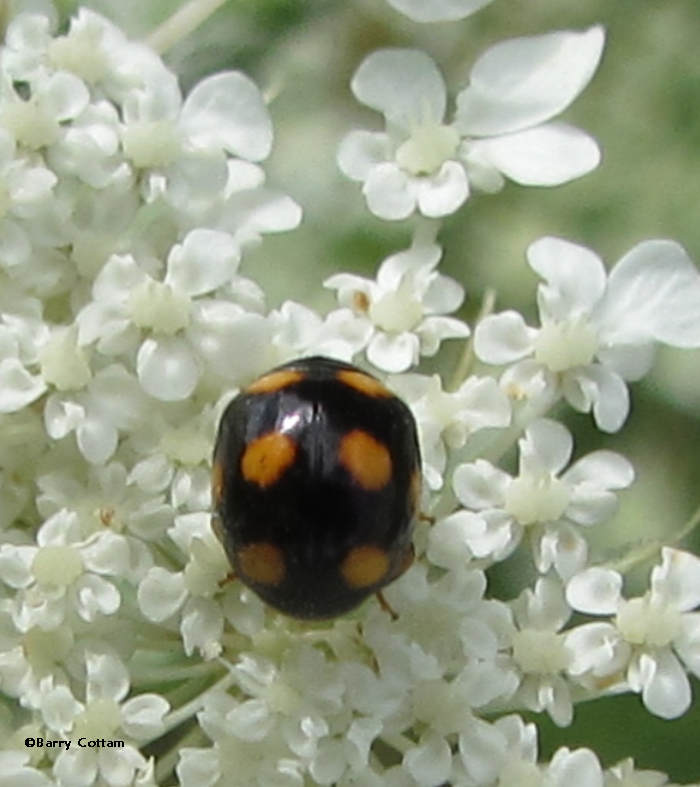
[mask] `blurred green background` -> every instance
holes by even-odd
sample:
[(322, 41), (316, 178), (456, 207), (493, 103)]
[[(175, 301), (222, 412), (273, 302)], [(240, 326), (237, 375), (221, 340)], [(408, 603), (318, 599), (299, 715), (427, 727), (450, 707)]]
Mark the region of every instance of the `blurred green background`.
[[(334, 304), (319, 282), (337, 269), (371, 275), (383, 257), (409, 243), (412, 222), (386, 223), (370, 216), (357, 185), (342, 178), (334, 162), (338, 141), (351, 128), (380, 128), (381, 117), (356, 103), (349, 90), (349, 78), (365, 54), (381, 46), (411, 46), (427, 50), (442, 68), (452, 97), (466, 83), (471, 65), (484, 48), (504, 38), (602, 23), (608, 32), (604, 57), (594, 81), (563, 117), (597, 137), (605, 154), (600, 169), (578, 181), (555, 189), (525, 188), (510, 184), (497, 196), (476, 196), (444, 225), (439, 237), (446, 249), (442, 269), (464, 283), (469, 297), (463, 314), (473, 316), (486, 286), (497, 288), (499, 308), (514, 307), (533, 319), (536, 278), (524, 263), (524, 248), (541, 235), (553, 233), (590, 246), (611, 266), (629, 248), (648, 237), (676, 238), (695, 260), (700, 260), (700, 3), (696, 0), (588, 0), (582, 3), (557, 0), (500, 0), (461, 22), (417, 25), (377, 0), (230, 0), (194, 34), (164, 56), (179, 74), (185, 91), (201, 77), (226, 68), (239, 68), (253, 76), (269, 100), (276, 131), (275, 151), (265, 166), (269, 184), (290, 193), (304, 208), (304, 221), (296, 232), (268, 238), (245, 258), (243, 270), (266, 286), (271, 307), (293, 296), (324, 310)], [(594, 431), (589, 416), (566, 414), (580, 453), (603, 447), (621, 451), (633, 461), (639, 480), (623, 496), (619, 515), (595, 534), (594, 548), (600, 559), (624, 553), (629, 545), (659, 538), (671, 539), (700, 503), (700, 353), (662, 349), (652, 375), (632, 387), (633, 411), (622, 433), (606, 437)], [(561, 731), (542, 723), (542, 749), (549, 754), (558, 745), (592, 745), (607, 766), (625, 756), (634, 756), (640, 766), (662, 768), (678, 781), (700, 780), (699, 711), (671, 723), (646, 715), (637, 696), (598, 700), (580, 708), (573, 728)], [(117, 22), (134, 37), (145, 36), (180, 5), (154, 0), (96, 0), (86, 3)], [(520, 568), (515, 563), (493, 577), (493, 591), (505, 598), (518, 592)], [(628, 593), (643, 591), (649, 571), (648, 563), (629, 573)], [(698, 553), (700, 541), (696, 536), (683, 544)], [(64, 2), (62, 10), (68, 14), (77, 4)]]

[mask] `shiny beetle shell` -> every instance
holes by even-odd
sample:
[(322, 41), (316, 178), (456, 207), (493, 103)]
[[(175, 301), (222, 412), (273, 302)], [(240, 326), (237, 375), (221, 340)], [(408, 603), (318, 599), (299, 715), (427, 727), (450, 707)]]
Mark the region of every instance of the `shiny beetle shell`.
[(322, 357), (310, 357), (282, 365), (261, 376), (235, 397), (225, 410), (219, 426), (213, 465), (214, 530), (224, 546), (236, 576), (276, 610), (297, 618), (331, 618), (347, 612), (402, 574), (413, 560), (412, 532), (420, 495), (420, 457), (414, 418), (406, 405), (374, 377), (352, 365)]

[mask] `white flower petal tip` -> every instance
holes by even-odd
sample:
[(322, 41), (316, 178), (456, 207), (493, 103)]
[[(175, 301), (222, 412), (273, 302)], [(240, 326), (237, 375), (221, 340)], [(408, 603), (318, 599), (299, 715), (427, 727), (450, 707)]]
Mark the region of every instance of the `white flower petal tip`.
[(594, 26), (583, 32), (557, 31), (537, 36), (517, 38), (501, 42), (493, 46), (480, 57), (472, 68), (469, 86), (459, 94), (457, 101), (457, 124), (464, 133), (480, 137), (506, 134), (534, 127), (560, 113), (583, 91), (597, 69), (604, 44), (604, 32), (602, 27)]
[(583, 571), (572, 578), (568, 583), (566, 589), (566, 599), (572, 608), (592, 614), (612, 614), (616, 612), (621, 597), (622, 581), (620, 574), (612, 570), (593, 567)]
[(469, 16), (492, 2), (491, 0), (386, 0), (390, 5), (416, 22), (425, 23), (447, 21), (455, 21)]
[(368, 106), (385, 114), (388, 119), (402, 127), (408, 127), (415, 122), (431, 120), (437, 123), (442, 121), (446, 104), (446, 90), (443, 78), (432, 59), (426, 54), (418, 50), (404, 49), (384, 49), (370, 54), (362, 62), (351, 81), (351, 89), (358, 100)]

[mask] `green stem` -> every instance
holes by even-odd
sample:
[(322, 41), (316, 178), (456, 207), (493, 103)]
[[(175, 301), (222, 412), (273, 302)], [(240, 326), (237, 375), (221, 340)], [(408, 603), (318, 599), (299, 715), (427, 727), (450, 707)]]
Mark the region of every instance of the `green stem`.
[(623, 574), (635, 566), (655, 558), (664, 546), (676, 546), (700, 524), (700, 504), (692, 514), (684, 526), (669, 539), (660, 540), (656, 539), (650, 542), (641, 545), (617, 560), (604, 563), (601, 567), (612, 569)]
[[(226, 691), (234, 682), (234, 678), (233, 674), (229, 672), (209, 688), (198, 695), (175, 710), (166, 715), (163, 720), (163, 726), (155, 737), (159, 738), (178, 726), (198, 712), (203, 706), (207, 697), (211, 694), (219, 692)], [(146, 744), (151, 743), (153, 740), (147, 740)]]
[(214, 665), (210, 662), (198, 662), (200, 663), (169, 666), (136, 667), (132, 672), (131, 685), (135, 686), (142, 685), (165, 684), (213, 675), (219, 665)]
[(190, 0), (179, 9), (146, 38), (145, 43), (158, 53), (162, 54), (172, 48), (183, 39), (189, 35), (217, 10), (227, 0)]
[(191, 745), (205, 742), (206, 739), (200, 727), (196, 725), (177, 741), (177, 744), (164, 755), (158, 758), (155, 769), (155, 778), (156, 784), (163, 784), (168, 776), (175, 770), (181, 749)]
[(496, 294), (495, 290), (491, 289), (487, 289), (484, 294), (482, 301), (481, 307), (474, 324), (474, 329), (465, 343), (463, 351), (458, 363), (450, 380), (446, 387), (446, 391), (454, 391), (459, 388), (470, 373), (473, 365), (475, 356), (474, 349), (474, 332), (479, 323), (487, 316), (492, 313), (495, 304)]

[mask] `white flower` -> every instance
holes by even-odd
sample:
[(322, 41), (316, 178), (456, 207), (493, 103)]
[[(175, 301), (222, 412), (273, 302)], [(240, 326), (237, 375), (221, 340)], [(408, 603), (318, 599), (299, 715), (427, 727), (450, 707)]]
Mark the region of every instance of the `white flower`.
[(379, 50), (366, 57), (350, 83), (357, 100), (385, 114), (386, 132), (353, 131), (342, 140), (338, 155), (339, 168), (349, 177), (362, 183), (369, 210), (383, 219), (403, 219), (418, 209), (424, 216), (437, 217), (454, 213), (470, 195), (470, 184), (486, 191), (498, 191), (504, 184), (503, 175), (525, 185), (557, 185), (590, 172), (599, 163), (600, 155), (596, 142), (584, 132), (565, 124), (545, 122), (565, 109), (589, 83), (601, 56), (604, 36), (601, 27), (593, 27), (583, 33), (557, 32), (530, 38), (517, 38), (494, 45), (473, 66), (470, 85), (459, 93), (454, 123), (445, 123), (446, 89), (442, 76), (431, 58), (423, 52), (405, 49)]
[(227, 163), (228, 179), (220, 196), (209, 203), (202, 202), (194, 213), (191, 206), (187, 213), (179, 215), (180, 226), (187, 229), (202, 225), (229, 232), (243, 249), (260, 243), (262, 235), (294, 229), (301, 221), (302, 209), (291, 197), (265, 185), (265, 173), (259, 165), (242, 159), (228, 158)]
[(70, 28), (66, 35), (51, 37), (52, 29), (56, 27), (56, 12), (49, 2), (40, 9), (38, 3), (33, 3), (26, 13), (20, 13), (9, 23), (7, 40), (10, 47), (3, 53), (3, 67), (18, 81), (39, 81), (53, 70), (70, 72), (91, 88), (100, 99), (105, 96), (117, 103), (121, 103), (129, 91), (160, 81), (174, 81), (174, 75), (167, 70), (158, 56), (151, 48), (139, 42), (129, 41), (121, 30), (104, 17), (87, 8), (80, 8), (70, 22)]
[(375, 329), (366, 349), (367, 358), (377, 367), (388, 372), (402, 372), (417, 363), (420, 355), (431, 356), (436, 354), (443, 339), (469, 336), (469, 327), (459, 319), (442, 316), (459, 308), (464, 296), (463, 288), (454, 280), (435, 271), (443, 251), (435, 244), (415, 246), (386, 258), (379, 267), (376, 281), (343, 273), (328, 277), (323, 286), (337, 290), (339, 304), (353, 310), (362, 326), (369, 324)]
[(55, 174), (42, 165), (40, 160), (34, 156), (17, 155), (15, 140), (4, 128), (0, 128), (0, 247), (1, 251), (0, 264), (12, 276), (22, 264), (28, 262), (32, 248), (32, 235), (31, 220), (43, 203), (50, 199), (56, 180)]
[(583, 748), (571, 751), (565, 746), (556, 751), (549, 764), (544, 769), (544, 776), (542, 783), (548, 787), (603, 787), (604, 782), (602, 770), (596, 754), (589, 749)]
[(176, 80), (159, 81), (128, 93), (123, 105), (124, 126), (121, 141), (125, 155), (135, 168), (148, 170), (142, 187), (147, 203), (161, 194), (178, 209), (184, 212), (197, 211), (200, 205), (223, 193), (228, 178), (227, 153), (252, 161), (260, 161), (269, 155), (272, 142), (272, 126), (267, 110), (257, 86), (241, 72), (222, 72), (201, 81), (192, 89), (183, 103)]
[(467, 779), (467, 784), (487, 784), (520, 785), (534, 787), (541, 784), (542, 780), (537, 762), (537, 729), (534, 723), (525, 724), (521, 718), (515, 715), (507, 715), (492, 723), (476, 718), (471, 719), (463, 728), (459, 737), (459, 750), (461, 766)]
[[(160, 496), (168, 492), (172, 507), (179, 510), (200, 511), (209, 509), (211, 505), (211, 469), (209, 465), (216, 428), (224, 408), (232, 396), (227, 392), (215, 404), (206, 406), (200, 410), (196, 404), (188, 402), (173, 423), (160, 412), (154, 413), (147, 423), (141, 424), (132, 438), (137, 445), (140, 457), (131, 468), (128, 475), (128, 483), (136, 486), (145, 495)], [(154, 535), (160, 536), (165, 531), (154, 531)]]
[[(174, 245), (168, 256), (166, 273), (162, 281), (151, 276), (129, 255), (112, 257), (103, 267), (93, 284), (93, 300), (80, 311), (76, 319), (79, 329), (79, 343), (88, 344), (97, 340), (97, 349), (106, 354), (125, 354), (137, 347), (136, 367), (139, 380), (145, 391), (161, 401), (177, 401), (189, 398), (206, 368), (230, 382), (245, 379), (266, 368), (266, 352), (269, 330), (263, 318), (234, 303), (215, 298), (202, 297), (222, 286), (235, 276), (240, 256), (239, 247), (226, 232), (199, 229), (189, 232), (181, 244)], [(151, 332), (141, 341), (142, 332)], [(247, 353), (239, 352), (245, 345)]]
[(470, 376), (455, 391), (444, 391), (439, 375), (406, 374), (390, 377), (389, 384), (410, 406), (417, 423), (421, 450), (423, 476), (431, 489), (438, 489), (442, 486), (448, 451), (455, 452), (462, 448), (473, 433), (488, 427), (504, 427), (510, 423), (511, 411), (509, 400), (493, 378)]
[[(74, 431), (78, 448), (88, 462), (101, 465), (112, 457), (117, 447), (119, 432), (132, 431), (145, 420), (150, 409), (148, 400), (135, 378), (120, 364), (112, 364), (99, 371), (90, 379), (90, 370), (81, 348), (75, 345), (74, 336), (69, 339), (59, 333), (42, 351), (44, 379), (53, 383), (61, 392), (53, 393), (47, 398), (44, 410), (46, 431), (53, 439), (60, 439)], [(66, 389), (85, 388), (74, 393)]]
[(669, 780), (667, 775), (659, 771), (651, 770), (639, 770), (635, 768), (633, 758), (627, 758), (608, 769), (605, 774), (605, 787), (663, 787), (670, 784)]
[(61, 71), (50, 73), (44, 73), (37, 79), (29, 84), (30, 95), (26, 100), (17, 94), (12, 84), (6, 81), (1, 82), (0, 97), (0, 120), (4, 128), (10, 132), (18, 143), (28, 150), (38, 150), (49, 147), (59, 140), (62, 134), (62, 124), (66, 124), (78, 117), (88, 105), (90, 98), (89, 92), (81, 80), (74, 75)]
[(105, 530), (81, 541), (77, 515), (64, 511), (56, 514), (44, 523), (37, 534), (37, 546), (4, 544), (0, 548), (0, 578), (8, 586), (17, 589), (12, 605), (12, 617), (17, 628), (24, 633), (34, 627), (54, 629), (67, 619), (73, 609), (84, 621), (91, 622), (99, 615), (113, 615), (120, 606), (121, 595), (114, 578), (123, 576), (129, 568), (131, 555), (129, 544), (124, 537)]
[(271, 312), (268, 316), (273, 332), (272, 342), (278, 349), (278, 357), (274, 363), (279, 363), (303, 356), (322, 355), (347, 361), (351, 361), (354, 355), (365, 348), (373, 333), (371, 324), (365, 320), (356, 318), (352, 310), (348, 308), (334, 310), (323, 318), (311, 309), (297, 302), (285, 301), (280, 308)]
[(11, 750), (0, 751), (0, 787), (15, 787), (20, 784), (24, 787), (51, 787), (52, 781), (43, 773), (29, 764), (30, 755), (29, 751), (24, 752)]
[[(87, 652), (85, 656), (86, 681), (84, 702), (75, 700), (66, 686), (54, 686), (50, 678), (42, 683), (44, 696), (41, 708), (45, 723), (56, 732), (62, 733), (75, 744), (68, 750), (62, 750), (54, 763), (54, 772), (61, 785), (87, 787), (93, 783), (115, 785), (131, 784), (140, 773), (148, 770), (147, 761), (130, 741), (147, 740), (162, 731), (162, 720), (170, 706), (166, 700), (155, 694), (139, 694), (125, 701), (129, 691), (129, 676), (126, 667), (115, 656)], [(108, 740), (126, 737), (129, 739), (123, 748), (80, 747), (76, 745), (79, 738)]]
[(392, 7), (405, 14), (414, 21), (420, 22), (453, 21), (464, 18), (489, 4), (493, 0), (386, 0)]
[(31, 370), (37, 363), (41, 346), (47, 341), (49, 334), (48, 327), (42, 318), (42, 304), (38, 299), (28, 297), (8, 282), (0, 282), (0, 413), (16, 412), (37, 399), (46, 389), (46, 384), (40, 374), (32, 374)]
[(89, 105), (70, 125), (66, 125), (58, 139), (46, 152), (47, 160), (53, 171), (63, 176), (73, 175), (96, 189), (101, 189), (120, 181), (133, 181), (134, 177), (130, 165), (123, 159), (120, 147), (120, 119), (116, 108), (106, 100)]
[[(501, 602), (483, 599), (486, 583), (484, 573), (462, 565), (432, 581), (428, 581), (428, 565), (418, 561), (400, 579), (385, 590), (386, 598), (399, 615), (397, 626), (393, 627), (386, 613), (379, 608), (367, 617), (363, 625), (364, 639), (371, 648), (381, 671), (410, 686), (419, 681), (442, 679), (447, 675), (459, 675), (464, 682), (464, 692), (461, 696), (461, 707), (480, 708), (497, 699), (511, 696), (519, 683), (511, 664), (501, 657), (509, 647), (512, 624), (510, 608)], [(432, 706), (435, 717), (440, 714), (440, 702)]]
[(12, 618), (13, 607), (12, 600), (5, 598), (0, 603), (0, 677), (4, 693), (13, 697), (24, 697), (26, 702), (32, 702), (41, 679), (51, 674), (57, 679), (64, 679), (63, 669), (59, 666), (74, 645), (74, 635), (69, 625), (63, 625), (47, 631), (37, 628), (33, 628), (26, 632), (19, 631)]
[(159, 566), (152, 567), (143, 578), (138, 589), (138, 604), (146, 619), (160, 623), (180, 613), (180, 627), (185, 653), (190, 656), (197, 648), (207, 660), (220, 655), (224, 621), (221, 604), (213, 597), (221, 592), (221, 584), (230, 572), (230, 566), (225, 554), (210, 527), (210, 515), (206, 513), (180, 515), (168, 532), (183, 554), (188, 556), (187, 564), (182, 572), (171, 572)]
[[(355, 744), (332, 735), (329, 722), (333, 720), (339, 733), (347, 730), (351, 717), (344, 710), (344, 687), (339, 664), (308, 643), (290, 642), (280, 665), (260, 655), (242, 654), (231, 670), (246, 699), (238, 700), (227, 694), (211, 694), (198, 717), (203, 730), (217, 743), (218, 773), (227, 774), (232, 767), (242, 783), (260, 785), (294, 783), (307, 770), (316, 783), (331, 784), (339, 779), (347, 767), (348, 759), (357, 755)], [(283, 760), (288, 780), (283, 780), (279, 770)], [(196, 760), (190, 760), (188, 766), (194, 769)], [(183, 779), (184, 784), (195, 783)]]
[(626, 670), (627, 684), (632, 691), (638, 692), (649, 711), (664, 718), (676, 718), (687, 710), (691, 701), (691, 689), (685, 669), (700, 677), (700, 613), (691, 611), (700, 606), (700, 557), (664, 546), (661, 564), (653, 567), (650, 590), (643, 596), (627, 600), (621, 596), (622, 578), (616, 571), (599, 568), (589, 568), (571, 579), (567, 588), (567, 600), (574, 609), (590, 614), (615, 615), (613, 623), (591, 623), (577, 627), (568, 635), (567, 644), (577, 656), (571, 670), (574, 675), (584, 675), (594, 669), (597, 676), (614, 675), (622, 669)]
[(475, 534), (473, 529), (465, 537), (475, 556), (502, 560), (518, 545), (526, 529), (530, 533), (536, 568), (543, 573), (553, 567), (562, 578), (567, 579), (584, 567), (587, 559), (587, 543), (577, 528), (592, 526), (608, 519), (616, 511), (617, 500), (614, 490), (628, 487), (634, 478), (633, 468), (624, 457), (609, 451), (595, 451), (576, 461), (568, 470), (563, 471), (572, 456), (573, 438), (563, 425), (548, 419), (539, 419), (531, 424), (520, 441), (519, 474), (514, 478), (482, 459), (458, 466), (454, 472), (453, 485), (457, 497), (467, 508), (477, 512), (483, 521), (481, 531)]
[(526, 708), (538, 712), (546, 710), (557, 726), (569, 726), (573, 717), (572, 695), (564, 675), (573, 657), (565, 645), (565, 635), (560, 631), (570, 618), (571, 610), (565, 600), (561, 583), (552, 577), (541, 577), (536, 583), (534, 591), (526, 588), (512, 605), (518, 630), (512, 635), (513, 659), (521, 672), (521, 683), (512, 700), (522, 702)]
[(100, 466), (90, 466), (87, 478), (76, 472), (71, 461), (69, 468), (60, 468), (62, 453), (50, 462), (53, 471), (41, 475), (37, 480), (37, 508), (41, 515), (48, 518), (59, 512), (69, 510), (77, 516), (82, 536), (87, 537), (108, 527), (111, 532), (120, 533), (126, 530), (138, 538), (129, 539), (131, 555), (128, 577), (136, 582), (153, 561), (150, 552), (140, 539), (151, 541), (162, 537), (172, 523), (174, 514), (173, 507), (158, 490), (144, 489), (129, 477), (123, 464), (115, 462)]
[(672, 241), (652, 240), (638, 244), (619, 261), (607, 277), (601, 260), (589, 249), (557, 238), (545, 237), (533, 243), (528, 250), (528, 263), (546, 282), (538, 286), (537, 294), (541, 325), (539, 329), (528, 327), (520, 314), (510, 311), (487, 317), (475, 329), (475, 351), (482, 360), (494, 364), (517, 363), (504, 374), (501, 381), (506, 390), (525, 389), (545, 383), (544, 397), (564, 396), (571, 406), (584, 413), (592, 410), (598, 428), (610, 432), (617, 431), (625, 421), (629, 408), (629, 398), (625, 380), (638, 380), (650, 369), (655, 342), (686, 348), (700, 346), (700, 275), (682, 247)]

